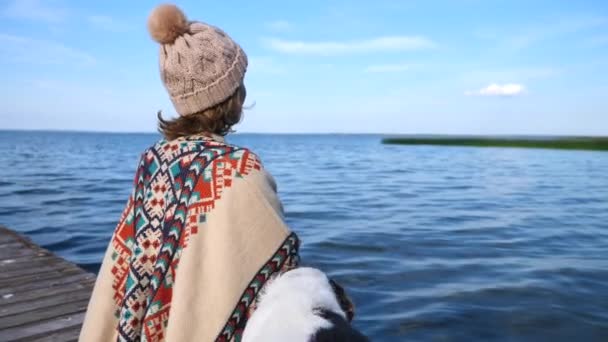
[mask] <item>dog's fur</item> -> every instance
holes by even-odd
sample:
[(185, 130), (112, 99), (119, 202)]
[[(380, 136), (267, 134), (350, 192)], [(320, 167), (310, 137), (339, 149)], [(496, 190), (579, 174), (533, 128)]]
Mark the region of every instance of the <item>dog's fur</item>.
[(279, 276), (266, 286), (258, 302), (257, 308), (248, 322), (243, 335), (242, 342), (256, 342), (261, 341), (268, 342), (279, 341), (298, 342), (321, 341), (369, 341), (366, 337), (350, 326), (349, 319), (350, 313), (346, 313), (337, 297), (336, 291), (342, 291), (336, 284), (332, 284), (325, 274), (317, 269), (307, 268), (298, 268)]

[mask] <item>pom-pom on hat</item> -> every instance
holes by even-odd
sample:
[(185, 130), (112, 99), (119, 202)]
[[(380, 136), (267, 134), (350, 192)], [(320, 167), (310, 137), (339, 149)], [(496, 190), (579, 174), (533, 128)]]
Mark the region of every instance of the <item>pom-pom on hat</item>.
[(152, 38), (161, 45), (160, 50), (160, 68), (161, 78), (179, 115), (184, 116), (204, 111), (224, 101), (234, 94), (243, 81), (247, 66), (247, 56), (240, 46), (219, 28), (200, 22), (188, 21), (185, 15), (176, 5), (165, 4), (159, 6), (153, 10), (148, 20), (148, 29)]
[(174, 42), (176, 38), (177, 38), (188, 31), (189, 25), (184, 13), (176, 6), (171, 4), (165, 4), (157, 7), (150, 16), (148, 22), (148, 29), (152, 38), (161, 44), (169, 44)]

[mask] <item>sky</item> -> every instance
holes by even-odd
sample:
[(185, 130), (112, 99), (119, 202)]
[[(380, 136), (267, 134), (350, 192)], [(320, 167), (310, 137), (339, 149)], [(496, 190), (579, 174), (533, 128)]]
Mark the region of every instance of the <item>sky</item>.
[[(176, 1), (190, 19), (218, 25), (245, 49), (250, 63), (245, 80), (248, 96), (243, 122), (235, 128), (240, 132), (313, 133), (492, 134), (608, 135), (608, 0), (413, 0), (203, 1)], [(157, 1), (0, 0), (0, 129), (35, 129), (134, 132), (155, 132), (157, 111), (161, 109), (167, 118), (176, 115), (160, 79), (158, 63), (159, 46), (148, 36), (146, 20)]]

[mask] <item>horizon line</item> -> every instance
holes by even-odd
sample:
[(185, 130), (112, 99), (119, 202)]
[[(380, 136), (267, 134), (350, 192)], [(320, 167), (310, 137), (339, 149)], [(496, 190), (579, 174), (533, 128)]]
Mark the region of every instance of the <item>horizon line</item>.
[[(467, 137), (573, 137), (608, 138), (608, 134), (602, 135), (560, 134), (537, 134), (507, 133), (493, 134), (457, 133), (397, 133), (375, 132), (261, 132), (237, 131), (227, 135), (306, 135), (366, 135), (389, 136), (452, 136), (456, 137), (460, 136)], [(63, 129), (38, 129), (34, 128), (30, 129), (18, 128), (0, 128), (0, 132), (35, 132), (58, 133), (72, 133), (95, 134), (124, 134), (161, 135), (159, 132), (151, 131), (117, 131), (95, 130)]]

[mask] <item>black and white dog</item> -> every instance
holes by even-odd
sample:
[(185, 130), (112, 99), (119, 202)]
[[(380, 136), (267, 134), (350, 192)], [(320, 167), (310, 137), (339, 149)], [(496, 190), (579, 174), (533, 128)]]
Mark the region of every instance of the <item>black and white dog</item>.
[(257, 308), (247, 323), (243, 336), (242, 342), (268, 342), (281, 341), (294, 342), (335, 341), (368, 342), (368, 338), (352, 327), (349, 322), (352, 318), (352, 312), (344, 302), (348, 301), (342, 288), (332, 281), (322, 271), (311, 268), (298, 268), (282, 274), (266, 286), (258, 301)]

